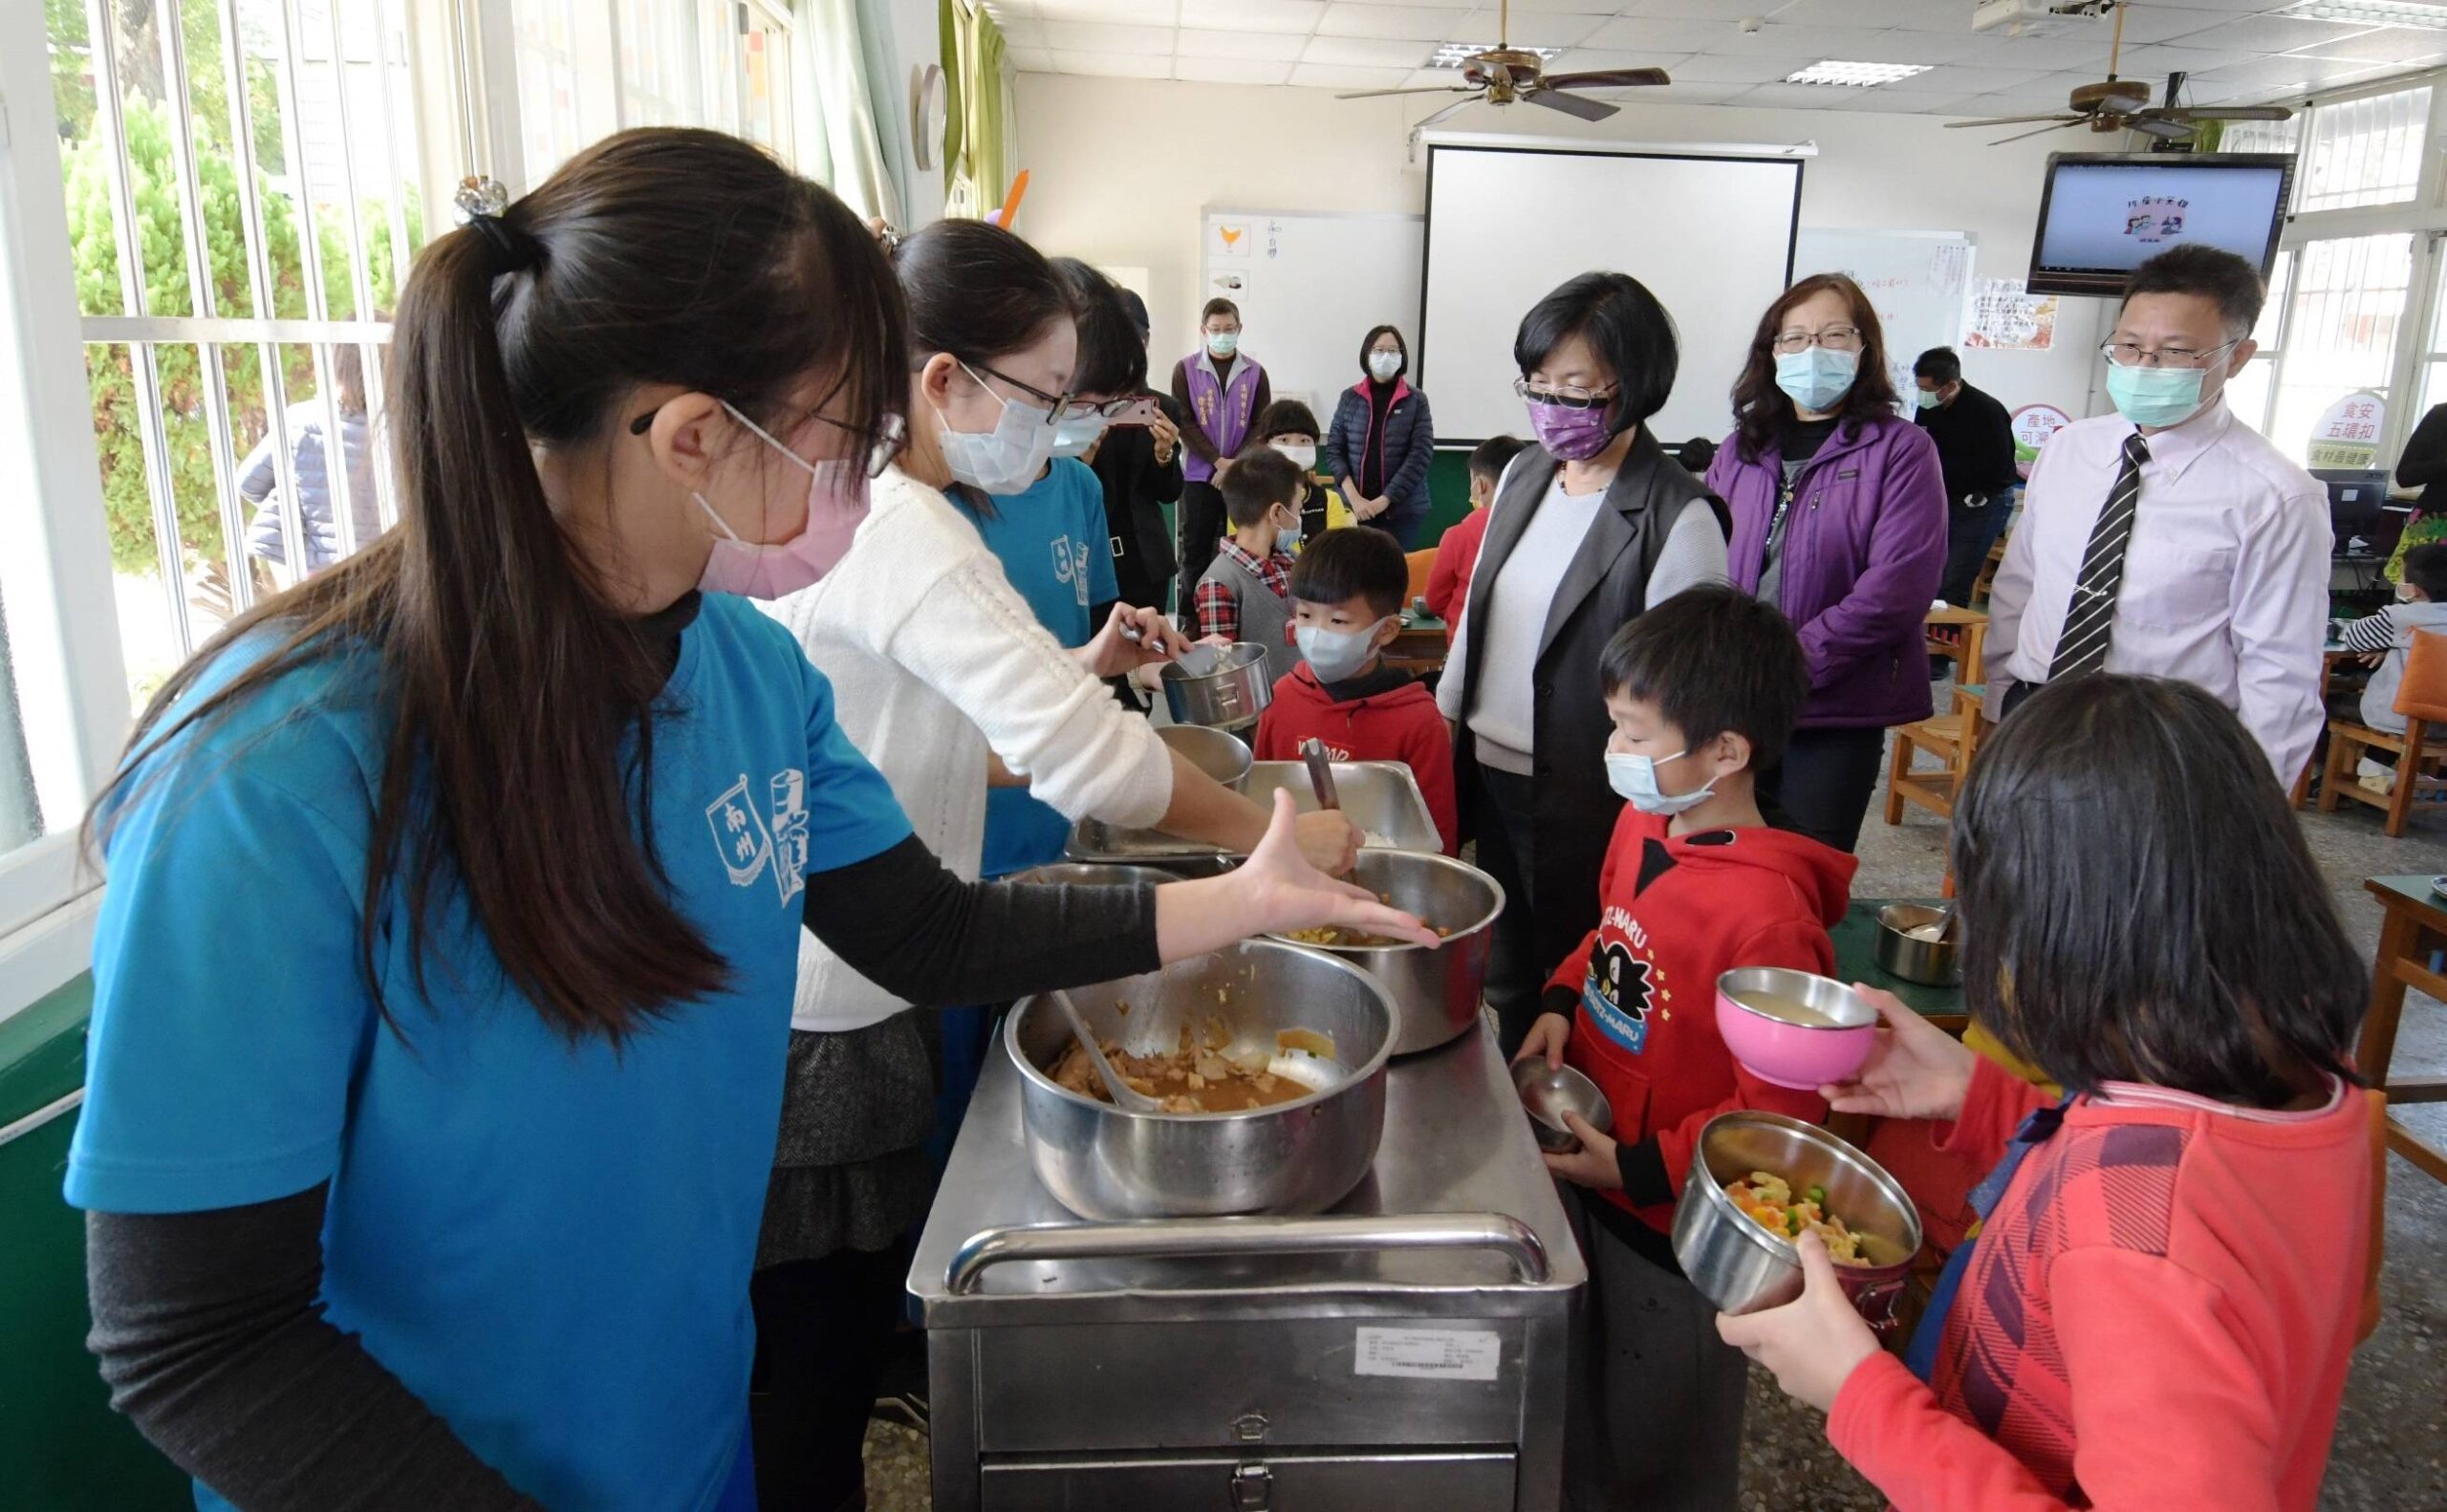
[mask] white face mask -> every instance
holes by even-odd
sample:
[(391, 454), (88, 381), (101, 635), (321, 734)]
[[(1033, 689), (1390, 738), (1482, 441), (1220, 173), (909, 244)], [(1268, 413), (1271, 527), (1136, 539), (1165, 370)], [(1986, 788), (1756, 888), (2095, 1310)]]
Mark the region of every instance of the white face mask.
[(1033, 484), (1050, 460), (1057, 438), (1056, 427), (1049, 422), (1051, 410), (998, 395), (964, 362), (961, 368), (1003, 407), (996, 425), (986, 433), (955, 430), (939, 405), (935, 411), (943, 423), (937, 443), (947, 467), (957, 481), (994, 495), (1017, 494)]
[(1313, 443), (1297, 444), (1276, 442), (1268, 443), (1305, 471), (1314, 471), (1319, 448)]
[(1371, 375), (1379, 382), (1391, 382), (1401, 370), (1403, 359), (1400, 354), (1389, 352), (1376, 352), (1370, 355), (1367, 365)]
[(1100, 414), (1079, 419), (1066, 419), (1057, 422), (1051, 455), (1057, 458), (1078, 458), (1094, 447), (1108, 427), (1109, 421)]
[[(1611, 788), (1642, 813), (1674, 816), (1694, 809), (1713, 795), (1712, 782), (1687, 793), (1665, 794), (1658, 786), (1657, 760), (1641, 755), (1608, 751), (1604, 759)], [(1687, 751), (1663, 759), (1668, 762), (1680, 759)]]
[(1296, 626), (1294, 634), (1296, 646), (1321, 681), (1338, 682), (1356, 675), (1376, 653), (1375, 635), (1387, 621), (1382, 619), (1361, 629), (1346, 631), (1314, 624)]

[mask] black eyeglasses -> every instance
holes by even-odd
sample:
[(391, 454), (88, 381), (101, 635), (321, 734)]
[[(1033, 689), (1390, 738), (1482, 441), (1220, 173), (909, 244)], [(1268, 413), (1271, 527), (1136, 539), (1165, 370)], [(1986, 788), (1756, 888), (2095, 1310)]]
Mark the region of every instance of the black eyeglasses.
[(1048, 408), (1047, 424), (1053, 424), (1065, 418), (1086, 418), (1084, 413), (1073, 415), (1070, 413), (1071, 396), (1050, 394), (1025, 381), (999, 371), (982, 361), (972, 362), (955, 356), (955, 360), (983, 384), (983, 378), (989, 378), (1010, 386), (1042, 402)]
[[(819, 410), (812, 410), (802, 417), (800, 424), (809, 419), (819, 421), (867, 444), (863, 464), (866, 476), (872, 479), (879, 477), (900, 454), (907, 442), (907, 423), (902, 415), (887, 413), (877, 430), (873, 433), (825, 415)], [(635, 418), (628, 426), (631, 436), (646, 435), (661, 406), (658, 406)]]

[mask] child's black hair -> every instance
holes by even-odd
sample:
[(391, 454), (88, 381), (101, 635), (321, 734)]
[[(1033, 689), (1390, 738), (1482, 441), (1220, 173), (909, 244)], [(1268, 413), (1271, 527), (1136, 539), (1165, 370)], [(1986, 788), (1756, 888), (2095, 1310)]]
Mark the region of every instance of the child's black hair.
[(2267, 758), (2233, 713), (2198, 686), (2171, 680), (2091, 674), (2039, 688), (1981, 749), (1954, 817), (1950, 853), (1963, 917), (1966, 1006), (2005, 1047), (2069, 1089), (2090, 1091), (2107, 1080), (2145, 1083), (2241, 1105), (2273, 1109), (2322, 1091), (2328, 1076), (2355, 1079), (2348, 1061), (2370, 991), (2368, 965), (2348, 938)]
[(2447, 602), (2447, 542), (2433, 542), (2414, 547), (2405, 553), (2401, 577), (2434, 602)]
[(1297, 400), (1283, 399), (1271, 401), (1258, 416), (1249, 437), (1253, 443), (1266, 443), (1284, 435), (1306, 435), (1322, 443), (1326, 432), (1318, 425), (1314, 412), (1305, 403)]
[(1398, 543), (1387, 532), (1371, 528), (1352, 527), (1328, 530), (1304, 545), (1289, 573), (1290, 598), (1323, 606), (1337, 605), (1356, 597), (1365, 601), (1373, 615), (1379, 618), (1399, 614), (1408, 587), (1408, 564)]
[(1238, 454), (1218, 486), (1225, 501), (1227, 516), (1234, 528), (1249, 528), (1261, 523), (1271, 509), (1279, 506), (1297, 511), (1304, 485), (1303, 470), (1286, 455), (1263, 443), (1253, 443)]
[(1696, 477), (1704, 477), (1713, 463), (1718, 447), (1717, 443), (1708, 438), (1700, 437), (1685, 442), (1676, 452), (1678, 464)]
[(1505, 469), (1527, 444), (1523, 440), (1507, 435), (1498, 435), (1483, 442), (1470, 453), (1467, 464), (1472, 480), (1483, 478), (1491, 486), (1500, 480)]
[(1722, 583), (1686, 590), (1638, 615), (1614, 635), (1601, 654), (1600, 669), (1606, 696), (1623, 695), (1654, 705), (1692, 749), (1729, 732), (1742, 735), (1751, 746), (1749, 770), (1755, 774), (1771, 767), (1782, 757), (1809, 688), (1808, 667), (1791, 623), (1774, 607)]

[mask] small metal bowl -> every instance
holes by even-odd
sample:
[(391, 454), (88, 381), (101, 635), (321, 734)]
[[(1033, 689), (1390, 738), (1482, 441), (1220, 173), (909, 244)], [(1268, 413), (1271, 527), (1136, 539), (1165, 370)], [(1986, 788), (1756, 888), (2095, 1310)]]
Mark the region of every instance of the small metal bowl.
[(1565, 1112), (1577, 1114), (1598, 1132), (1612, 1134), (1611, 1102), (1590, 1078), (1570, 1067), (1550, 1068), (1543, 1056), (1533, 1056), (1513, 1064), (1511, 1077), (1541, 1149), (1557, 1154), (1570, 1154), (1581, 1148), (1581, 1142), (1564, 1123)]
[(1909, 931), (1937, 922), (1946, 917), (1946, 909), (1908, 903), (1892, 903), (1878, 909), (1874, 960), (1882, 969), (1908, 982), (1934, 986), (1958, 986), (1962, 981), (1960, 924), (1954, 937), (1940, 942), (1913, 937)]
[(1196, 724), (1159, 725), (1155, 732), (1160, 741), (1216, 782), (1238, 792), (1245, 790), (1254, 762), (1250, 746), (1238, 736), (1224, 730)]

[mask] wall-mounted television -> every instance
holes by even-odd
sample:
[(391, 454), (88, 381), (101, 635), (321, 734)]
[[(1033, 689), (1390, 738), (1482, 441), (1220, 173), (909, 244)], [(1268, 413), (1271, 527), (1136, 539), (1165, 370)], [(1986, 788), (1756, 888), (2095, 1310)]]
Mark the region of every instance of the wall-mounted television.
[(2206, 245), (2236, 252), (2267, 277), (2289, 203), (2295, 158), (2290, 154), (2056, 154), (2048, 162), (2027, 286), (2029, 292), (2115, 296), (2133, 268), (2177, 244)]

